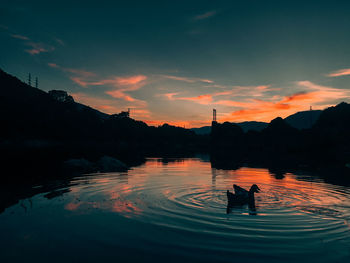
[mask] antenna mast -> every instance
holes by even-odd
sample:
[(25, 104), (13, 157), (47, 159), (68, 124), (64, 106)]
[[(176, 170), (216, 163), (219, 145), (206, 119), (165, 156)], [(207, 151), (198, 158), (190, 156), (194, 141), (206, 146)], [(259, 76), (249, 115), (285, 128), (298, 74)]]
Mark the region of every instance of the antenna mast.
[(216, 109), (213, 109), (213, 122), (216, 122)]
[(28, 85), (31, 86), (31, 74), (29, 72), (28, 79)]

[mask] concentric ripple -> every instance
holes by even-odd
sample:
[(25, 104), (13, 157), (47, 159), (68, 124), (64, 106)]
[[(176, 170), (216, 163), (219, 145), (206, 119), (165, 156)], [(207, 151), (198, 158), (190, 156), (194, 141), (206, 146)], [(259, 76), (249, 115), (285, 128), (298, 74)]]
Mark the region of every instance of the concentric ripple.
[[(350, 260), (350, 190), (346, 187), (331, 185), (307, 175), (299, 176), (287, 173), (282, 179), (276, 179), (267, 169), (243, 168), (233, 171), (227, 171), (212, 169), (209, 163), (194, 159), (162, 163), (159, 159), (149, 159), (145, 164), (126, 173), (102, 174), (91, 175), (74, 179), (68, 193), (63, 194), (60, 199), (44, 200), (43, 195), (35, 197), (43, 208), (32, 213), (43, 213), (47, 207), (55, 206), (60, 212), (56, 220), (63, 217), (77, 218), (78, 222), (74, 225), (76, 234), (71, 242), (76, 241), (83, 236), (117, 249), (120, 256), (126, 259), (134, 260), (137, 253), (130, 255), (130, 250), (142, 253), (143, 257), (161, 261), (176, 261), (183, 259), (205, 262), (231, 262), (233, 258), (247, 262), (332, 262)], [(254, 182), (262, 191), (255, 196), (255, 209), (246, 206), (227, 208), (226, 189), (232, 190), (232, 183), (248, 189)], [(99, 230), (85, 233), (80, 223)], [(73, 226), (70, 220), (67, 225)]]

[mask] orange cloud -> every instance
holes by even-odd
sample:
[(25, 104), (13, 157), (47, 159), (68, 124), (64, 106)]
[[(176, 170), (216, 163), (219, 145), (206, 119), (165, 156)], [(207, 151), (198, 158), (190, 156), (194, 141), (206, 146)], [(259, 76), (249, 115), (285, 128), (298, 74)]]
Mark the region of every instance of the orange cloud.
[(130, 108), (130, 113), (133, 118), (139, 119), (150, 118), (151, 116), (151, 114), (149, 110), (148, 109), (134, 108)]
[(72, 93), (71, 95), (73, 96), (74, 100), (106, 113), (111, 114), (113, 114), (119, 112), (123, 109), (117, 105), (115, 101), (113, 100), (106, 99), (100, 98), (94, 96), (90, 96), (84, 93)]
[[(264, 85), (260, 86), (235, 86), (230, 90), (215, 92), (209, 94), (205, 94), (192, 97), (178, 96), (180, 92), (161, 94), (169, 100), (173, 100), (173, 101), (177, 100), (192, 101), (204, 105), (219, 105), (235, 107), (240, 107), (244, 106), (244, 103), (236, 101), (230, 100), (224, 99), (226, 100), (219, 100), (215, 97), (225, 96), (229, 96), (242, 97), (240, 96), (261, 97), (266, 91), (276, 90), (276, 88), (271, 89), (270, 85)], [(215, 102), (214, 97), (216, 100)]]
[[(301, 87), (308, 88), (309, 92), (298, 92), (292, 95), (283, 97), (276, 101), (251, 100), (247, 102), (231, 102), (233, 106), (239, 106), (244, 109), (240, 109), (229, 114), (225, 114), (221, 120), (222, 121), (239, 121), (256, 120), (269, 122), (272, 119), (278, 116), (285, 117), (299, 111), (307, 110), (310, 105), (318, 105), (319, 108), (330, 106), (328, 101), (350, 97), (350, 91), (348, 90), (337, 89), (325, 86), (321, 86), (308, 81), (300, 81), (296, 84)], [(278, 99), (278, 97), (274, 97), (274, 99)]]
[(308, 93), (306, 92), (299, 92), (289, 96), (285, 97), (282, 102), (285, 103), (295, 101), (302, 101), (309, 100), (314, 98), (314, 96), (313, 92)]
[(76, 77), (70, 77), (71, 80), (80, 86), (81, 86), (85, 88), (87, 87), (88, 83), (81, 79), (82, 78)]
[(179, 93), (168, 93), (162, 95), (166, 97), (170, 100), (184, 100), (198, 102), (196, 103), (207, 105), (211, 103), (212, 99), (212, 95), (208, 94), (201, 95), (193, 97), (174, 97)]
[(103, 83), (103, 81), (113, 85), (116, 89), (107, 91), (105, 93), (115, 98), (122, 99), (129, 102), (134, 102), (145, 103), (144, 101), (136, 99), (125, 93), (125, 92), (134, 91), (139, 89), (145, 85), (145, 81), (147, 77), (143, 75), (135, 75), (137, 76), (123, 77), (117, 77), (113, 79), (109, 80), (102, 80)]
[(346, 69), (342, 69), (332, 72), (326, 75), (329, 77), (336, 77), (341, 76), (350, 75), (350, 68)]
[(178, 94), (179, 93), (168, 93), (164, 94), (161, 95), (165, 96), (168, 100), (174, 100), (174, 96)]
[(147, 77), (143, 75), (135, 75), (137, 76), (123, 77), (117, 77), (116, 79), (118, 84), (121, 85), (134, 85), (139, 83), (147, 79)]
[(143, 101), (139, 100), (132, 101), (132, 104), (129, 105), (127, 104), (122, 105), (118, 103), (113, 99), (108, 99), (100, 98), (83, 93), (72, 93), (73, 99), (83, 104), (87, 105), (100, 111), (109, 114), (114, 114), (124, 110), (130, 107), (131, 113), (131, 117), (137, 119), (150, 118), (150, 113), (147, 107), (147, 103)]
[(132, 102), (137, 100), (128, 95), (123, 92), (124, 91), (118, 90), (113, 90), (111, 91), (106, 91), (105, 93), (115, 98), (124, 99), (126, 101)]
[(233, 107), (245, 107), (250, 104), (246, 102), (242, 102), (230, 100), (220, 100), (215, 102), (215, 105), (219, 105)]
[[(228, 107), (239, 108), (231, 113), (222, 113), (218, 112), (218, 117), (219, 121), (248, 121), (252, 120), (269, 121), (278, 116), (285, 117), (299, 111), (307, 110), (311, 104), (315, 108), (322, 108), (330, 106), (330, 102), (350, 97), (350, 90), (338, 89), (330, 87), (318, 85), (309, 81), (300, 81), (296, 83), (296, 90), (304, 89), (304, 91), (300, 91), (288, 96), (275, 95), (271, 96), (265, 92), (281, 89), (277, 88), (273, 88), (269, 85), (255, 86), (248, 86), (244, 87), (238, 86), (230, 90), (190, 97), (179, 96), (179, 93), (169, 93), (161, 95), (169, 100), (176, 101), (176, 100), (189, 101), (200, 104), (214, 106), (216, 105)], [(223, 100), (221, 96), (227, 96)]]
[[(313, 104), (320, 103), (325, 103), (328, 101), (348, 98), (350, 94), (350, 90), (333, 88), (331, 87), (318, 85), (309, 81), (300, 81), (296, 83), (301, 87), (308, 88), (306, 89), (310, 90), (309, 95), (312, 94), (314, 98), (309, 98), (309, 101), (313, 103)], [(305, 100), (307, 100), (306, 97)]]
[(181, 81), (189, 83), (201, 82), (208, 83), (214, 83), (214, 81), (208, 79), (196, 78), (181, 77), (177, 76), (166, 75), (162, 75), (162, 77), (173, 80)]
[(86, 71), (81, 69), (77, 69), (69, 68), (62, 67), (54, 63), (48, 63), (48, 66), (52, 68), (58, 69), (65, 72), (71, 73), (75, 75), (79, 75), (81, 77), (71, 77), (71, 79), (75, 82), (80, 85), (87, 86), (88, 83), (83, 81), (82, 78), (94, 77), (96, 74), (92, 72)]
[(92, 72), (90, 72), (83, 70), (79, 69), (65, 68), (64, 70), (71, 73), (87, 78), (89, 77), (93, 77), (97, 75), (96, 74)]
[(268, 122), (278, 116), (283, 117), (283, 118), (298, 111), (306, 109), (298, 107), (300, 106), (277, 103), (264, 103), (262, 104), (255, 104), (253, 107), (253, 104), (249, 107), (245, 109), (241, 109), (227, 114), (223, 114), (223, 117), (219, 117), (219, 121), (232, 121), (236, 122), (245, 121), (261, 121)]
[(28, 42), (25, 44), (31, 47), (31, 48), (24, 51), (32, 55), (36, 55), (45, 52), (50, 52), (54, 50), (55, 49), (54, 47), (45, 45), (41, 43), (29, 42)]
[(146, 76), (141, 77), (136, 75), (134, 79), (134, 77), (123, 78), (117, 77), (110, 79), (104, 79), (97, 81), (86, 81), (80, 77), (71, 77), (72, 81), (85, 88), (89, 86), (98, 86), (109, 85), (114, 87), (117, 89), (105, 91), (105, 93), (114, 98), (120, 99), (124, 100), (128, 102), (137, 102), (141, 103), (144, 101), (134, 98), (124, 92), (139, 90), (144, 84), (142, 80), (146, 80)]
[[(51, 52), (55, 50), (55, 47), (40, 42), (36, 42), (32, 41), (29, 37), (18, 34), (10, 34), (11, 37), (14, 38), (18, 39), (23, 40), (25, 45), (30, 47), (30, 49), (23, 50), (26, 52), (32, 55), (36, 55), (45, 52)], [(5, 27), (2, 28), (5, 29)], [(7, 27), (6, 30), (8, 29)]]
[(120, 99), (124, 100), (128, 102), (134, 102), (143, 103), (143, 101), (134, 98), (125, 93), (129, 91), (134, 91), (140, 89), (145, 83), (147, 76), (143, 75), (139, 75), (123, 77), (115, 77), (103, 79), (92, 81), (91, 78), (96, 77), (95, 73), (79, 69), (68, 68), (62, 67), (54, 63), (47, 63), (52, 68), (59, 69), (59, 70), (73, 74), (75, 76), (70, 76), (70, 79), (75, 83), (82, 87), (87, 88), (90, 86), (111, 86), (116, 89), (105, 91), (105, 93), (114, 98)]
[(29, 38), (25, 36), (16, 34), (11, 34), (11, 37), (23, 40), (29, 40)]
[(200, 20), (202, 20), (207, 19), (216, 15), (217, 13), (218, 12), (214, 10), (212, 11), (211, 11), (195, 16), (193, 19), (197, 21)]
[(49, 66), (53, 68), (59, 68), (61, 67), (54, 63), (48, 63), (48, 67)]

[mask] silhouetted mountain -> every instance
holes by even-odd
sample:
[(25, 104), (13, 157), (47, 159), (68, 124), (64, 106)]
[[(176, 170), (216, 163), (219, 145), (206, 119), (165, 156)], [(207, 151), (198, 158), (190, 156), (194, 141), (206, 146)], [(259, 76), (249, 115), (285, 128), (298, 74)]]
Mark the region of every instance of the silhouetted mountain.
[(302, 129), (308, 129), (312, 127), (315, 124), (319, 117), (322, 112), (321, 110), (313, 110), (309, 111), (304, 111), (298, 112), (285, 118), (286, 122), (293, 127), (301, 130)]
[(234, 123), (226, 122), (222, 124), (213, 121), (212, 126), (212, 130), (211, 134), (212, 138), (216, 141), (221, 141), (225, 143), (229, 142), (230, 140), (234, 140), (244, 135), (243, 129), (238, 125)]
[(313, 128), (315, 130), (321, 130), (324, 132), (328, 132), (331, 134), (339, 135), (340, 134), (349, 132), (350, 128), (350, 104), (343, 102), (333, 107), (330, 107), (324, 110), (320, 115), (318, 119)]
[[(249, 131), (242, 134), (237, 132), (235, 136), (228, 137), (223, 134), (230, 134), (232, 128), (226, 127), (220, 124), (215, 123), (212, 127), (220, 127), (220, 132), (211, 132), (211, 160), (218, 166), (226, 167), (225, 161), (234, 159), (235, 163), (258, 162), (265, 163), (293, 163), (293, 165), (299, 165), (308, 163), (312, 163), (318, 167), (333, 163), (345, 168), (345, 164), (350, 163), (350, 140), (347, 138), (350, 133), (350, 105), (346, 103), (342, 103), (334, 107), (329, 108), (321, 112), (319, 118), (311, 128), (300, 130), (289, 125), (286, 119), (278, 118), (271, 121), (266, 128), (261, 131)], [(295, 119), (304, 119), (303, 115), (308, 116), (301, 113)]]
[(92, 138), (97, 135), (90, 133), (102, 125), (102, 113), (89, 107), (74, 102), (74, 100), (64, 101), (58, 100), (49, 94), (41, 90), (32, 87), (22, 82), (16, 78), (0, 70), (0, 83), (1, 87), (0, 104), (0, 120), (4, 125), (0, 132), (0, 137), (28, 139), (48, 139), (52, 140), (74, 138)]
[(288, 124), (285, 120), (280, 117), (276, 117), (278, 118), (273, 119), (263, 131), (264, 134), (278, 135), (282, 135), (293, 134), (297, 132), (296, 128), (295, 128)]
[[(251, 130), (252, 131), (260, 131), (267, 127), (268, 123), (263, 122), (251, 121), (247, 121), (245, 122), (237, 123), (233, 123), (231, 124), (235, 124), (242, 128), (243, 131), (246, 132)], [(206, 135), (211, 133), (211, 126), (202, 126), (204, 127), (196, 128), (195, 128), (190, 129), (196, 133), (196, 134), (201, 135)]]
[(251, 121), (247, 121), (245, 122), (237, 123), (237, 125), (238, 125), (242, 128), (244, 132), (253, 131), (261, 131), (268, 126), (268, 123), (264, 122)]
[(319, 151), (323, 150), (328, 152), (329, 158), (334, 158), (343, 162), (350, 163), (350, 142), (349, 138), (350, 130), (350, 105), (344, 102), (342, 102), (336, 106), (325, 109), (321, 114), (318, 120), (312, 128), (310, 132), (312, 136), (312, 141), (318, 144), (314, 143), (313, 147)]
[(211, 126), (202, 126), (204, 127), (196, 128), (191, 128), (190, 130), (194, 131), (197, 135), (209, 135), (211, 132)]
[(244, 133), (241, 127), (236, 124), (228, 122), (225, 122), (222, 124), (212, 121), (212, 129), (210, 137), (211, 139), (211, 150), (214, 151), (218, 150), (223, 151), (233, 152), (237, 149), (242, 148), (242, 145), (244, 137)]
[[(285, 118), (285, 121), (291, 126), (300, 130), (303, 129), (309, 129), (315, 124), (319, 117), (322, 111), (320, 110), (314, 110), (310, 111), (306, 111), (298, 112), (289, 116)], [(234, 123), (242, 128), (244, 132), (253, 131), (261, 131), (269, 125), (265, 122), (249, 121), (244, 122)], [(210, 134), (211, 130), (211, 126), (206, 126), (198, 128), (192, 128), (191, 130), (195, 132), (195, 133), (199, 135), (203, 135)]]
[(39, 139), (62, 140), (82, 140), (91, 139), (104, 141), (109, 140), (116, 141), (120, 140), (145, 141), (152, 139), (162, 138), (171, 140), (166, 143), (177, 142), (177, 138), (181, 138), (188, 135), (192, 140), (195, 135), (192, 131), (183, 128), (175, 127), (166, 124), (160, 127), (149, 127), (146, 123), (132, 119), (122, 113), (110, 115), (101, 112), (79, 103), (74, 102), (74, 99), (64, 91), (54, 90), (47, 93), (43, 91), (32, 87), (22, 82), (16, 78), (0, 70), (0, 83), (1, 87), (0, 102), (0, 120), (4, 125), (0, 132), (1, 138)]
[[(130, 118), (123, 113), (110, 115), (106, 114), (74, 101), (65, 91), (55, 90), (48, 93), (28, 85), (16, 78), (0, 70), (0, 121), (2, 125), (0, 132), (0, 151), (7, 154), (0, 160), (4, 164), (10, 164), (17, 169), (34, 167), (43, 168), (46, 164), (48, 168), (53, 165), (52, 161), (59, 163), (68, 158), (79, 158), (96, 159), (103, 155), (109, 155), (116, 156), (126, 162), (133, 159), (142, 158), (145, 154), (152, 155), (180, 153), (189, 154), (202, 148), (208, 144), (202, 136), (198, 136), (192, 131), (183, 128), (171, 126), (166, 124), (160, 127), (150, 127), (146, 123)], [(23, 166), (18, 166), (13, 162), (22, 162)]]

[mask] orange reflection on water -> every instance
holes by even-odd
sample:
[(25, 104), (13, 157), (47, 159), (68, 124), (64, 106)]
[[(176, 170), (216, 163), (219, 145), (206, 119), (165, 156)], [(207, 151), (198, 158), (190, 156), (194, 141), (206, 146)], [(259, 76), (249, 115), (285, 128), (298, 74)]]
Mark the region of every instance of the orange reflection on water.
[[(138, 185), (142, 185), (144, 178), (142, 177), (133, 177), (131, 180), (123, 175), (116, 173), (110, 174), (99, 174), (86, 177), (86, 180), (81, 185), (73, 186), (71, 193), (74, 193), (73, 201), (69, 202), (64, 206), (65, 210), (72, 211), (86, 211), (92, 208), (106, 210), (118, 213), (126, 217), (130, 217), (134, 215), (140, 215), (143, 210), (139, 207), (143, 204), (141, 200), (137, 199), (138, 204), (136, 205), (128, 199), (128, 195), (133, 192), (133, 186)], [(96, 188), (94, 195), (94, 200), (92, 201), (82, 200), (81, 194), (85, 191), (84, 187), (80, 187), (87, 184), (89, 189)]]
[(276, 198), (282, 202), (286, 202), (290, 206), (305, 206), (309, 207), (316, 206), (335, 205), (344, 201), (339, 194), (335, 195), (333, 191), (336, 186), (333, 186), (326, 184), (320, 179), (304, 176), (300, 180), (298, 176), (291, 173), (285, 173), (283, 177), (284, 178), (276, 179), (274, 174), (267, 169), (263, 168), (253, 168), (243, 167), (234, 171), (225, 171), (226, 177), (230, 178), (232, 183), (229, 187), (232, 189), (232, 184), (240, 185), (248, 190), (252, 184), (256, 184), (260, 187), (261, 192), (255, 196), (260, 196), (260, 199), (272, 198), (272, 197)]
[(267, 169), (255, 168), (242, 167), (237, 170), (231, 171), (227, 171), (228, 174), (233, 175), (235, 176), (235, 180), (238, 180), (237, 185), (240, 181), (240, 179), (245, 179), (240, 183), (249, 184), (254, 184), (262, 183), (266, 184), (270, 183), (273, 178), (271, 174)]
[(65, 205), (65, 209), (70, 211), (74, 211), (78, 209), (78, 207), (82, 204), (80, 203), (69, 203)]
[(115, 212), (119, 213), (125, 216), (126, 217), (131, 217), (134, 215), (139, 215), (141, 214), (143, 210), (139, 207), (138, 207), (130, 201), (124, 200), (117, 200), (113, 202), (112, 211)]
[[(145, 164), (134, 168), (125, 173), (118, 173), (104, 174), (86, 177), (85, 188), (89, 188), (92, 194), (91, 201), (74, 202), (66, 204), (65, 210), (74, 211), (88, 207), (111, 211), (126, 217), (140, 216), (155, 202), (162, 202), (167, 200), (179, 200), (179, 202), (185, 202), (182, 198), (189, 197), (184, 205), (192, 206), (191, 201), (204, 204), (222, 193), (222, 205), (225, 206), (226, 196), (226, 190), (233, 190), (232, 185), (236, 184), (248, 190), (252, 184), (257, 184), (262, 191), (256, 197), (257, 204), (269, 205), (273, 204), (276, 208), (286, 206), (297, 206), (310, 211), (315, 210), (314, 206), (318, 206), (339, 204), (343, 200), (339, 194), (335, 195), (333, 187), (318, 180), (308, 178), (304, 176), (300, 177), (290, 173), (282, 173), (278, 176), (265, 168), (253, 168), (243, 167), (236, 170), (219, 170), (211, 167), (211, 163), (202, 161), (198, 159), (161, 159), (155, 158), (147, 160)], [(80, 200), (80, 194), (86, 190), (78, 185), (74, 192), (75, 200)]]
[[(147, 161), (143, 166), (144, 170), (150, 171), (154, 168), (168, 167), (172, 168), (183, 169), (189, 168), (194, 170), (192, 172), (197, 175), (200, 170), (206, 171), (211, 168), (210, 167), (210, 163), (208, 162), (200, 161), (199, 159), (191, 158), (182, 159), (168, 158), (170, 159), (164, 158), (151, 158), (147, 160)], [(180, 173), (177, 175), (191, 175), (191, 173)]]

